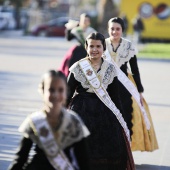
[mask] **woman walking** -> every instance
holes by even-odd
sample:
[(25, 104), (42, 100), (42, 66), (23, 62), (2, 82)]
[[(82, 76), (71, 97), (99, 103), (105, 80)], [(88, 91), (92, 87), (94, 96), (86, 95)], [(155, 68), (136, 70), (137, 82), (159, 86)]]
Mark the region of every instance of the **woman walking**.
[(68, 84), (70, 92), (67, 103), (71, 110), (77, 111), (82, 119), (89, 130), (91, 134), (88, 139), (88, 154), (90, 157), (90, 161), (91, 169), (96, 170), (134, 170), (135, 168), (132, 155), (129, 144), (130, 138), (129, 131), (121, 113), (123, 112), (121, 105), (121, 101), (119, 97), (118, 80), (116, 71), (113, 65), (107, 61), (102, 58), (103, 53), (106, 49), (105, 40), (104, 36), (99, 33), (91, 33), (87, 38), (85, 44), (88, 56), (84, 59), (80, 60), (73, 65), (70, 69), (70, 73), (68, 77)]
[[(152, 151), (159, 148), (158, 147), (157, 141), (156, 137), (151, 117), (148, 106), (142, 95), (144, 89), (141, 82), (140, 75), (137, 62), (137, 50), (129, 40), (122, 38), (122, 36), (124, 29), (124, 23), (122, 19), (118, 17), (114, 17), (116, 18), (111, 18), (108, 22), (108, 28), (109, 38), (106, 39), (106, 46), (107, 50), (105, 52), (105, 58), (118, 66), (122, 71), (125, 74), (124, 79), (128, 84), (128, 80), (126, 76), (133, 82), (135, 86), (131, 89), (132, 93), (135, 89), (138, 94), (132, 95), (126, 89), (126, 85), (120, 84), (121, 98), (123, 105), (124, 111), (125, 111), (123, 116), (125, 119), (130, 130), (132, 142), (131, 147), (133, 151), (137, 150), (144, 151)], [(136, 96), (134, 95), (139, 95), (139, 100), (138, 105), (134, 99)], [(145, 109), (143, 110), (145, 114), (142, 114), (141, 110), (144, 106)], [(128, 62), (130, 66), (131, 74), (128, 68)], [(139, 105), (143, 106), (140, 108)]]

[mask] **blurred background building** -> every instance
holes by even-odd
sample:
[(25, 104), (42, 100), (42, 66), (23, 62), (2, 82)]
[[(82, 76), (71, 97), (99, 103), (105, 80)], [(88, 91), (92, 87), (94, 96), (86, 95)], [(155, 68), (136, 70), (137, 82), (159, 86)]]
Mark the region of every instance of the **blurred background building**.
[[(128, 36), (133, 37), (134, 33), (140, 30), (140, 37), (142, 41), (158, 40), (162, 41), (166, 40), (170, 41), (170, 0), (138, 0), (134, 1), (130, 0), (0, 0), (0, 30), (9, 29), (22, 29), (25, 34), (29, 34), (45, 36), (65, 36), (63, 31), (65, 23), (67, 22), (69, 18), (75, 19), (79, 19), (80, 14), (85, 12), (91, 16), (92, 26), (97, 30), (107, 36), (107, 23), (110, 18), (114, 17), (119, 16), (123, 18), (126, 24), (126, 31), (124, 36)], [(55, 33), (53, 35), (53, 29)], [(40, 30), (42, 31), (37, 31), (37, 29)], [(142, 25), (138, 23), (142, 23), (143, 27)], [(58, 32), (56, 31), (58, 28)]]

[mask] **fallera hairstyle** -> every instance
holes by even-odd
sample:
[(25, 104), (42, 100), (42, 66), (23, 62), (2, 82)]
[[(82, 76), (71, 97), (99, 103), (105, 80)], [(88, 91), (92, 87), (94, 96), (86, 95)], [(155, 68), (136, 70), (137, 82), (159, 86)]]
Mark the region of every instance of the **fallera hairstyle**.
[(108, 22), (108, 26), (109, 28), (109, 24), (112, 23), (116, 23), (120, 24), (122, 28), (122, 32), (124, 32), (125, 28), (124, 22), (123, 19), (122, 19), (119, 17), (113, 17), (115, 18), (111, 18)]
[(103, 46), (104, 52), (106, 49), (106, 47), (105, 38), (102, 34), (98, 32), (96, 32), (89, 34), (90, 35), (86, 38), (85, 45), (85, 49), (87, 49), (88, 45), (88, 41), (89, 39), (96, 40), (100, 40)]
[(44, 74), (42, 78), (42, 80), (38, 87), (38, 91), (42, 94), (44, 93), (44, 86), (46, 77), (59, 78), (63, 80), (64, 80), (64, 81), (66, 85), (67, 88), (67, 80), (66, 76), (60, 71), (50, 70)]

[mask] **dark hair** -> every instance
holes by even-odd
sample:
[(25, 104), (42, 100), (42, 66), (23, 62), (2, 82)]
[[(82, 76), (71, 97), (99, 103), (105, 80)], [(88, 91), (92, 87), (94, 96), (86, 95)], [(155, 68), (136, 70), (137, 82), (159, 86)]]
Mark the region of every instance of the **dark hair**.
[(85, 45), (86, 50), (88, 46), (88, 39), (96, 40), (100, 40), (103, 46), (104, 52), (106, 49), (106, 47), (105, 38), (102, 34), (98, 32), (93, 32), (95, 33), (92, 33), (86, 38)]
[(70, 41), (75, 38), (77, 38), (71, 33), (71, 29), (65, 29), (65, 38), (69, 41)]
[(42, 78), (42, 80), (38, 87), (39, 92), (42, 93), (44, 92), (44, 85), (45, 79), (48, 75), (48, 77), (59, 78), (63, 79), (67, 87), (67, 80), (66, 76), (60, 71), (50, 70), (44, 74)]
[(109, 24), (112, 23), (116, 23), (120, 24), (122, 28), (122, 32), (124, 32), (125, 28), (125, 25), (123, 19), (122, 19), (118, 17), (113, 17), (115, 18), (111, 18), (108, 22), (108, 26), (109, 28)]

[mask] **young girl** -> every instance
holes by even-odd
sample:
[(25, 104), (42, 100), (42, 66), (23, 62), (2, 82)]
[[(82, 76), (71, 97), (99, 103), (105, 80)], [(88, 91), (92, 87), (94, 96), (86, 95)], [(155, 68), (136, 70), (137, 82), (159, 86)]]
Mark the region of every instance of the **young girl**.
[[(121, 98), (124, 110), (124, 117), (129, 128), (131, 132), (131, 137), (132, 141), (131, 148), (134, 152), (135, 150), (146, 151), (152, 151), (158, 149), (158, 145), (151, 117), (148, 106), (144, 99), (142, 94), (144, 90), (141, 82), (140, 75), (137, 62), (137, 51), (133, 44), (128, 40), (121, 37), (123, 33), (125, 28), (123, 20), (118, 17), (114, 17), (116, 18), (111, 18), (108, 22), (108, 28), (109, 38), (106, 39), (106, 48), (105, 55), (106, 59), (117, 65), (118, 69), (122, 71), (125, 75), (124, 76), (120, 75), (118, 79), (123, 77), (124, 85), (120, 84), (121, 94)], [(132, 96), (126, 89), (127, 85), (131, 88)], [(128, 78), (135, 84), (129, 85), (129, 81)], [(132, 73), (130, 74), (128, 67), (128, 62)], [(139, 105), (144, 106), (144, 110), (139, 107)], [(138, 104), (134, 99), (138, 99)]]
[[(117, 75), (116, 71), (113, 65), (105, 60), (102, 59), (102, 55), (106, 47), (105, 44), (105, 39), (103, 35), (99, 33), (91, 33), (87, 38), (85, 44), (88, 56), (84, 59), (80, 60), (73, 65), (70, 69), (70, 73), (68, 77), (68, 84), (70, 91), (68, 99), (67, 104), (69, 104), (71, 109), (75, 111), (79, 114), (90, 131), (91, 135), (89, 137), (88, 142), (89, 148), (88, 152), (90, 157), (90, 162), (92, 170), (133, 170), (135, 169), (133, 160), (129, 145), (129, 132), (120, 112), (123, 112), (120, 101), (119, 94)], [(76, 90), (77, 95), (73, 96)]]
[[(12, 164), (10, 165), (9, 170), (20, 170), (24, 169), (29, 170), (68, 170), (78, 169), (83, 170), (88, 170), (88, 160), (86, 150), (86, 138), (89, 134), (88, 130), (77, 115), (73, 111), (67, 110), (62, 106), (66, 103), (65, 102), (67, 94), (67, 85), (66, 78), (62, 72), (58, 71), (51, 70), (44, 75), (41, 83), (39, 89), (42, 94), (44, 105), (43, 109), (33, 113), (27, 117), (25, 121), (20, 125), (19, 131), (23, 133), (23, 137), (18, 151), (14, 160)], [(35, 154), (32, 159), (30, 163), (27, 162), (28, 156), (30, 151), (33, 144), (35, 144)], [(67, 158), (69, 156), (70, 160)]]

